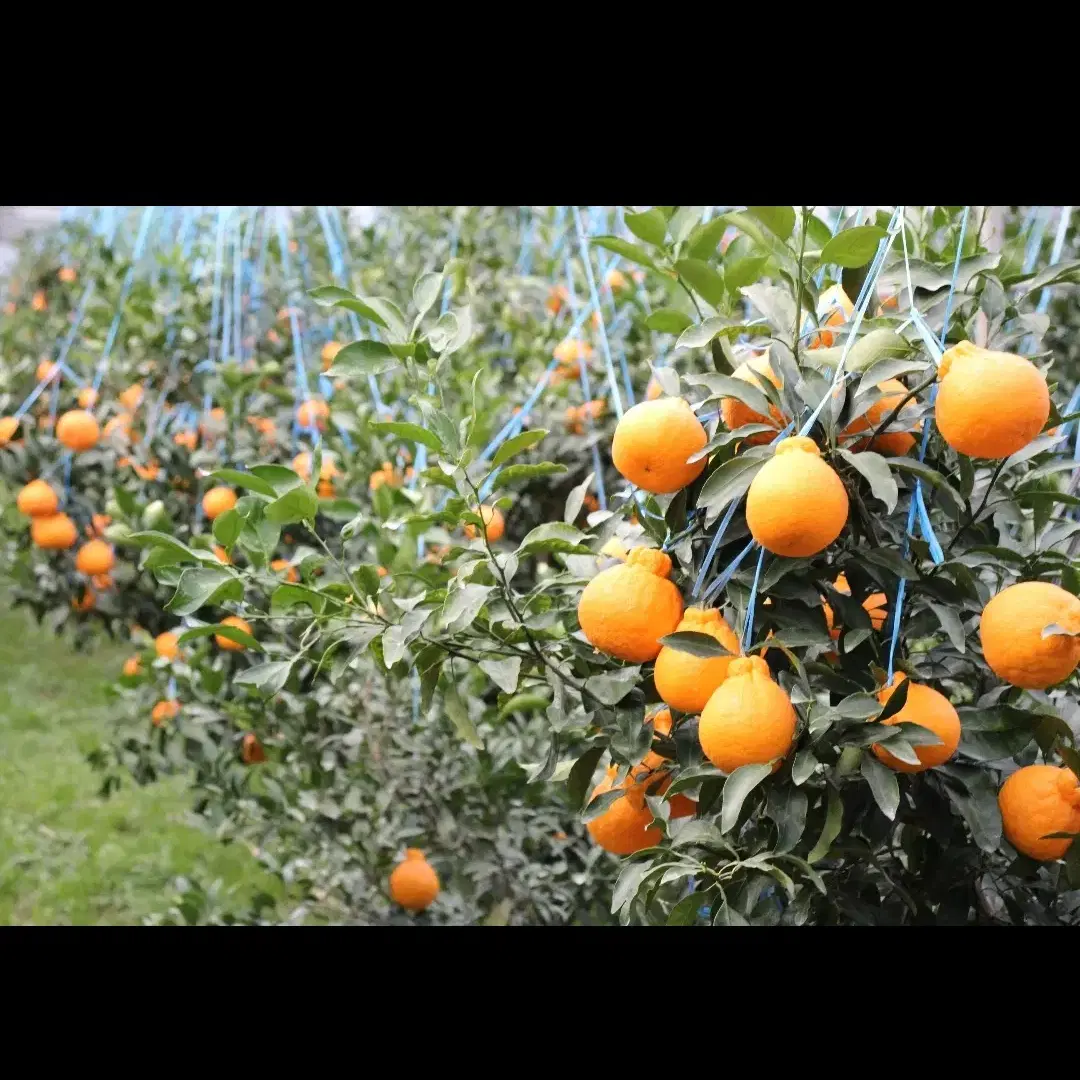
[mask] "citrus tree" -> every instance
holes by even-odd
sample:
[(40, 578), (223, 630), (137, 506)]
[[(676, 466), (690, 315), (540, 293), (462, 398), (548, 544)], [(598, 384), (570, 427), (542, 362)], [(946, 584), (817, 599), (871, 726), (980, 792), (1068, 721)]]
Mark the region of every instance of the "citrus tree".
[[(837, 215), (803, 207), (754, 207), (718, 215), (703, 207), (657, 207), (589, 217), (578, 208), (534, 208), (523, 223), (506, 208), (404, 215), (362, 237), (372, 261), (348, 279), (328, 234), (329, 279), (309, 294), (323, 318), (337, 316), (355, 333), (327, 362), (336, 393), (325, 414), (293, 383), (300, 456), (276, 459), (256, 442), (206, 464), (204, 522), (125, 532), (123, 550), (168, 591), (175, 635), (145, 652), (120, 683), (134, 721), (102, 763), (144, 778), (194, 765), (198, 808), (226, 838), (247, 842), (300, 893), (300, 910), (328, 919), (565, 922), (603, 919), (667, 924), (1076, 923), (1080, 906), (1075, 689), (1080, 580), (1067, 550), (1077, 530), (1060, 427), (1074, 374), (1044, 350), (1045, 320), (1032, 310), (1042, 285), (1069, 281), (1068, 267), (1027, 270), (1014, 229), (999, 251), (982, 248), (984, 207), (872, 208)], [(173, 917), (204, 918), (208, 890), (192, 890)], [(280, 245), (282, 292), (300, 303)]]

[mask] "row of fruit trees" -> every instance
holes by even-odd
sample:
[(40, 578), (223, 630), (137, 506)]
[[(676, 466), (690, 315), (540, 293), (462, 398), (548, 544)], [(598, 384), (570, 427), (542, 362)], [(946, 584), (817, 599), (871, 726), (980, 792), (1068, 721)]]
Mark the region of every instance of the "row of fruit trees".
[(1006, 208), (1004, 235), (989, 228), (991, 207), (383, 207), (368, 225), (351, 228), (342, 207), (68, 207), (59, 226), (26, 243), (0, 315), (0, 561), (10, 597), (78, 649), (102, 634), (131, 642), (131, 657), (115, 676), (116, 734), (91, 754), (104, 793), (178, 773), (190, 776), (193, 809), (222, 842), (244, 844), (284, 885), (286, 900), (224, 894), (211, 882), (188, 882), (154, 921), (553, 924), (1077, 924), (1080, 920), (1080, 712), (1075, 699), (1080, 646), (1078, 383), (1072, 337), (1079, 266), (1070, 207)]

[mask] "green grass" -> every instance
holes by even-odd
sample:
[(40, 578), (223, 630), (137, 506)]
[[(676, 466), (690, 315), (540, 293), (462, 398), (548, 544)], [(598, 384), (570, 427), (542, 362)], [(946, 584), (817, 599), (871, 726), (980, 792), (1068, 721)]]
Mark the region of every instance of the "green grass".
[(208, 887), (216, 879), (242, 896), (263, 889), (276, 896), (281, 891), (243, 847), (221, 845), (191, 822), (183, 777), (139, 789), (129, 781), (106, 801), (97, 797), (101, 779), (86, 762), (85, 753), (109, 736), (115, 708), (104, 690), (128, 651), (103, 642), (93, 652), (77, 654), (63, 641), (38, 628), (23, 610), (13, 610), (0, 591), (0, 853), (0, 924), (131, 924), (169, 907), (177, 876), (190, 875)]

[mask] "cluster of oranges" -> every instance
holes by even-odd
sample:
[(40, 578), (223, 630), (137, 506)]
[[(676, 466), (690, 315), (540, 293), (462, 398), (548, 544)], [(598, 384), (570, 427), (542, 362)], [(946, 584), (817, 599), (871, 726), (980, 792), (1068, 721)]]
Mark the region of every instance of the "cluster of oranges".
[[(59, 509), (59, 495), (45, 480), (37, 479), (29, 483), (20, 490), (16, 503), (19, 511), (31, 519), (31, 540), (36, 547), (45, 550), (66, 550), (72, 548), (78, 540), (78, 530), (73, 520)], [(111, 546), (100, 538), (91, 538), (76, 551), (75, 569), (88, 578), (95, 590), (104, 591), (112, 586), (111, 571), (115, 564), (115, 556)], [(88, 535), (94, 537), (104, 531), (110, 519), (103, 515), (94, 515), (92, 525), (87, 528)], [(77, 610), (89, 610), (94, 604), (93, 595), (88, 589), (81, 599), (73, 603)]]
[[(577, 612), (583, 636), (599, 651), (632, 664), (654, 662), (654, 687), (669, 708), (700, 716), (697, 735), (705, 756), (725, 774), (750, 763), (780, 765), (793, 749), (798, 714), (761, 656), (743, 656), (738, 638), (717, 609), (684, 608), (681, 592), (669, 578), (673, 563), (665, 553), (640, 546), (627, 552), (616, 542), (604, 550), (620, 561), (597, 574), (582, 591)], [(1046, 380), (1028, 360), (962, 343), (947, 350), (940, 366), (936, 419), (944, 441), (963, 454), (1000, 459), (1022, 449), (1043, 430), (1050, 412)], [(747, 493), (746, 520), (752, 536), (766, 551), (785, 557), (809, 557), (824, 551), (840, 536), (849, 514), (846, 486), (812, 439), (794, 436), (783, 439), (755, 476)], [(985, 606), (980, 627), (984, 656), (996, 675), (1015, 686), (1043, 690), (1068, 678), (1080, 662), (1080, 598), (1046, 582), (1026, 582), (1004, 589)], [(683, 398), (655, 398), (629, 408), (616, 427), (612, 448), (613, 464), (627, 481), (652, 494), (672, 494), (695, 482), (707, 466), (707, 432)], [(1036, 859), (1059, 859), (1072, 841), (1047, 834), (1080, 831), (1080, 785), (1069, 769), (1032, 765), (1011, 775), (999, 795), (1006, 835), (1017, 849)], [(904, 706), (883, 722), (888, 725), (910, 722), (931, 730), (939, 742), (913, 747), (917, 763), (901, 760), (879, 743), (871, 748), (878, 760), (895, 771), (914, 774), (944, 763), (957, 751), (961, 734), (960, 716), (947, 698), (932, 687), (908, 681)], [(605, 849), (624, 855), (659, 842), (644, 795), (665, 790), (661, 760), (635, 767), (622, 783), (627, 792), (589, 823), (591, 835)], [(907, 395), (907, 387), (895, 380), (880, 386), (881, 398), (843, 433), (847, 436), (869, 435)], [(730, 397), (722, 402), (722, 418), (730, 429), (762, 422), (779, 431), (786, 420), (774, 407), (766, 417)], [(664, 636), (688, 630), (715, 638), (722, 654), (705, 659), (661, 644)], [(858, 438), (853, 449), (903, 454), (915, 445), (910, 431)], [(735, 376), (754, 383), (754, 373), (780, 386), (764, 354), (744, 363)], [(886, 624), (887, 597), (876, 592), (861, 602), (877, 631)], [(877, 695), (883, 707), (908, 676), (898, 673)], [(841, 299), (824, 326), (837, 326), (851, 310)], [(672, 716), (667, 708), (653, 717), (654, 731), (668, 732)], [(823, 600), (825, 619), (834, 641), (841, 634), (830, 605)], [(613, 768), (593, 795), (611, 790), (617, 771)], [(851, 595), (846, 577), (838, 576), (836, 590)], [(828, 328), (812, 344), (831, 345)], [(771, 440), (767, 433), (746, 442)]]

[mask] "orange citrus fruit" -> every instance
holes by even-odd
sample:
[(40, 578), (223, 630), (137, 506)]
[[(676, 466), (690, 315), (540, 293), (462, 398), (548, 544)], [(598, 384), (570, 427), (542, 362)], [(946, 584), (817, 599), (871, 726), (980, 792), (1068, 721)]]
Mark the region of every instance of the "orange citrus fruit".
[(819, 449), (810, 438), (795, 436), (784, 439), (777, 445), (775, 453), (756, 474), (747, 493), (746, 519), (753, 538), (769, 552), (787, 557), (801, 557), (817, 554), (838, 538), (847, 520), (849, 501), (843, 483), (835, 471), (821, 459)]
[(266, 762), (266, 757), (265, 752), (257, 737), (252, 733), (246, 733), (243, 737), (241, 747), (241, 753), (242, 759), (245, 764), (256, 764)]
[(59, 503), (59, 499), (56, 493), (49, 484), (39, 479), (31, 482), (21, 489), (17, 497), (17, 508), (22, 514), (32, 517), (47, 517), (56, 513)]
[(1016, 850), (1038, 861), (1051, 861), (1062, 858), (1074, 842), (1069, 838), (1047, 839), (1047, 835), (1059, 832), (1080, 833), (1080, 788), (1075, 774), (1067, 768), (1048, 765), (1031, 765), (1019, 769), (1007, 778), (999, 793), (998, 799), (1005, 835)]
[(705, 447), (708, 441), (705, 429), (684, 398), (671, 397), (642, 402), (629, 409), (617, 423), (612, 446), (612, 462), (623, 477), (641, 489), (654, 494), (674, 493), (692, 483), (707, 466), (705, 457), (689, 465), (687, 459)]
[[(696, 811), (696, 804), (682, 793), (672, 796), (669, 800), (671, 818), (676, 819), (694, 815)], [(632, 771), (637, 775), (651, 772), (663, 767), (667, 759), (657, 752), (650, 749), (639, 766)], [(657, 712), (652, 718), (655, 734), (663, 736), (671, 735), (672, 717), (670, 710), (665, 708)], [(663, 781), (656, 793), (662, 795), (670, 785), (672, 779), (668, 778)]]
[(39, 548), (50, 550), (59, 550), (71, 548), (76, 542), (78, 534), (75, 524), (66, 514), (58, 513), (47, 516), (33, 517), (31, 527), (31, 540)]
[(1043, 638), (1044, 629), (1055, 624), (1072, 633), (1080, 633), (1080, 598), (1053, 584), (1045, 582), (1021, 582), (1002, 590), (987, 603), (981, 616), (980, 637), (986, 662), (998, 677), (1015, 686), (1036, 690), (1046, 689), (1068, 678), (1080, 661), (1080, 637), (1060, 633)]
[(234, 508), (238, 500), (235, 492), (227, 487), (219, 486), (211, 489), (205, 493), (202, 502), (203, 511), (208, 519), (212, 521), (225, 512)]
[[(956, 752), (961, 735), (961, 723), (956, 710), (945, 696), (924, 684), (909, 682), (908, 694), (903, 709), (881, 722), (888, 726), (904, 722), (915, 723), (930, 730), (939, 737), (941, 743), (914, 746), (913, 751), (921, 764), (915, 765), (902, 761), (889, 752), (885, 746), (874, 744), (871, 749), (879, 760), (895, 771), (912, 774), (921, 772), (946, 762)], [(894, 677), (892, 683), (878, 692), (878, 700), (884, 706), (897, 687), (907, 676), (900, 671)]]
[(733, 659), (741, 654), (739, 640), (718, 610), (691, 607), (686, 609), (675, 631), (690, 631), (708, 635), (714, 639), (732, 655), (709, 658), (701, 658), (669, 646), (662, 647), (655, 663), (654, 678), (657, 691), (667, 704), (683, 712), (698, 713), (704, 708), (712, 694), (723, 683)]
[(97, 421), (90, 413), (84, 410), (73, 410), (65, 413), (60, 417), (56, 427), (56, 437), (67, 448), (77, 452), (89, 450), (97, 445), (100, 433)]
[(329, 341), (323, 347), (321, 354), (321, 360), (322, 370), (325, 372), (331, 368), (336, 357), (343, 346), (339, 343), (334, 341)]
[[(646, 794), (654, 783), (654, 779), (628, 775), (618, 786), (627, 793), (614, 801), (600, 814), (587, 823), (588, 832), (596, 844), (614, 855), (628, 855), (658, 843), (662, 835), (660, 828), (648, 828), (654, 816), (645, 801)], [(614, 781), (619, 769), (612, 765), (607, 771), (605, 778), (593, 791), (592, 798), (615, 789)]]
[(434, 902), (440, 892), (440, 882), (436, 872), (427, 861), (422, 850), (410, 848), (405, 852), (405, 860), (399, 863), (392, 872), (389, 879), (389, 889), (392, 901), (413, 912), (423, 911)]
[(177, 635), (171, 632), (164, 632), (156, 637), (154, 642), (156, 654), (161, 657), (171, 660), (176, 659), (180, 654), (179, 643)]
[(952, 448), (969, 456), (992, 459), (1005, 458), (1026, 446), (1041, 432), (1049, 417), (1050, 399), (1045, 377), (1028, 359), (1013, 354), (989, 351), (964, 340), (944, 353), (938, 371), (940, 386), (936, 402), (935, 419), (941, 435)]
[[(504, 534), (505, 528), (505, 521), (501, 512), (497, 507), (482, 505), (479, 510), (479, 515), (484, 524), (485, 532), (489, 543), (497, 542)], [(468, 523), (464, 527), (464, 532), (469, 539), (475, 539), (480, 534), (478, 529), (474, 524)]]
[(138, 407), (142, 401), (144, 394), (144, 389), (141, 384), (137, 383), (130, 386), (119, 394), (119, 400), (128, 412), (134, 412)]
[(0, 447), (7, 446), (18, 429), (19, 421), (13, 416), (8, 416), (0, 419)]
[(766, 764), (787, 755), (793, 745), (797, 716), (788, 696), (772, 678), (767, 663), (758, 656), (737, 658), (729, 665), (727, 677), (710, 698), (701, 715), (698, 734), (701, 748), (714, 766), (727, 773), (747, 764)]
[(321, 431), (326, 430), (326, 422), (330, 414), (330, 408), (326, 402), (316, 399), (310, 399), (301, 403), (296, 410), (296, 420), (300, 427), (310, 430), (316, 427)]
[[(751, 423), (774, 425), (778, 432), (784, 426), (784, 417), (778, 408), (770, 404), (769, 415), (761, 414), (736, 398), (728, 397), (721, 400), (721, 417), (726, 428), (730, 431)], [(757, 372), (777, 388), (781, 388), (781, 381), (770, 366), (768, 353), (750, 358), (737, 366), (731, 375), (736, 378), (760, 389), (760, 381), (754, 377), (753, 372)], [(764, 445), (776, 437), (766, 431), (748, 437), (745, 441), (750, 445)]]
[(582, 592), (578, 606), (579, 623), (587, 640), (600, 651), (627, 661), (643, 662), (655, 659), (662, 648), (659, 639), (673, 632), (683, 616), (683, 601), (678, 589), (668, 578), (673, 565), (669, 556), (657, 550), (640, 547), (629, 551), (625, 562), (602, 571), (593, 578)]
[(113, 567), (115, 559), (112, 547), (104, 541), (95, 539), (90, 541), (82, 546), (76, 554), (76, 568), (79, 572), (90, 576), (107, 574)]
[[(243, 651), (247, 647), (243, 644), (232, 640), (220, 634), (215, 634), (214, 638), (219, 647), (226, 651)], [(221, 625), (233, 627), (250, 635), (252, 634), (252, 628), (246, 621), (236, 616), (229, 616), (221, 620)]]
[(179, 702), (173, 700), (159, 700), (152, 709), (151, 718), (154, 726), (162, 726), (167, 720), (175, 718), (178, 714), (180, 710)]

